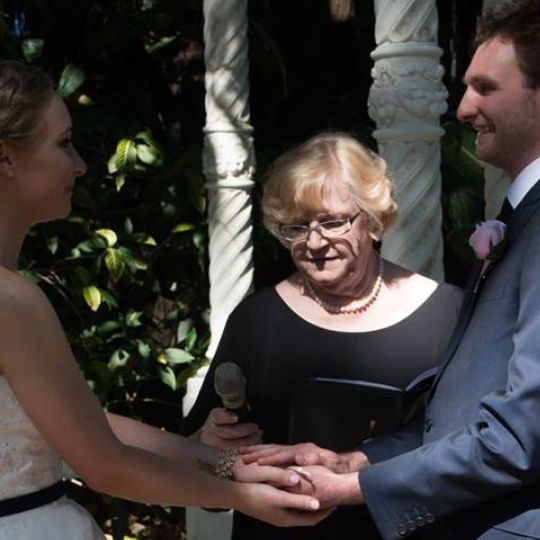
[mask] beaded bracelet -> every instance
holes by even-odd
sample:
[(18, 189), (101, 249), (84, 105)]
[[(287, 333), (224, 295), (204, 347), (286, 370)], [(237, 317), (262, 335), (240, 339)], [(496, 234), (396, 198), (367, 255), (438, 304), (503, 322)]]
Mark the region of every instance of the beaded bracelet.
[(233, 480), (233, 468), (237, 458), (238, 454), (238, 449), (230, 447), (225, 447), (220, 453), (213, 473), (216, 477), (227, 480)]

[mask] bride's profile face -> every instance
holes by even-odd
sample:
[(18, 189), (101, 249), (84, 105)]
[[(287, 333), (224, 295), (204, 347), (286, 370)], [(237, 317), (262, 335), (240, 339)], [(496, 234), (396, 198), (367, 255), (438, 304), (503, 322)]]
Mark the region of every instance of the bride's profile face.
[(21, 213), (21, 219), (27, 219), (30, 223), (43, 222), (67, 216), (71, 209), (71, 200), (76, 178), (86, 173), (86, 166), (71, 143), (72, 127), (70, 115), (64, 102), (57, 94), (52, 94), (51, 98), (39, 114), (35, 130), (25, 142), (12, 146), (8, 152), (12, 167), (13, 183), (12, 196)]

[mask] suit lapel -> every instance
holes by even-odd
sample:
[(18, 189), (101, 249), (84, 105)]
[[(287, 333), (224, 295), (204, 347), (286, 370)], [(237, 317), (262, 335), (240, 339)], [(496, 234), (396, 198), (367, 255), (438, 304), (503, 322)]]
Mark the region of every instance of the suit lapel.
[[(483, 265), (483, 261), (476, 261), (471, 271), (465, 291), (464, 299), (458, 320), (442, 359), (441, 366), (432, 386), (428, 398), (429, 402), (442, 375), (453, 356), (465, 332), (474, 311), (475, 305), (482, 291), (482, 286), (475, 293), (474, 288), (480, 276)], [(529, 191), (526, 196), (514, 210), (508, 219), (506, 235), (505, 234), (506, 252), (509, 249), (519, 234), (525, 227), (533, 215), (540, 205), (540, 179)], [(497, 263), (493, 262), (491, 266)]]
[(536, 210), (540, 202), (540, 179), (527, 194), (511, 215), (508, 224), (506, 238), (508, 246), (510, 246), (527, 224)]

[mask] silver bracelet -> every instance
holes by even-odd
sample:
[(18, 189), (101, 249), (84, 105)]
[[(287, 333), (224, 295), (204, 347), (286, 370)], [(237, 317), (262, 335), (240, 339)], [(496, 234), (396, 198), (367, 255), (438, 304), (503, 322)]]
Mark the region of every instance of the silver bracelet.
[(233, 480), (233, 468), (235, 464), (238, 453), (238, 449), (230, 447), (225, 447), (220, 453), (215, 467), (213, 473), (216, 477), (227, 480)]

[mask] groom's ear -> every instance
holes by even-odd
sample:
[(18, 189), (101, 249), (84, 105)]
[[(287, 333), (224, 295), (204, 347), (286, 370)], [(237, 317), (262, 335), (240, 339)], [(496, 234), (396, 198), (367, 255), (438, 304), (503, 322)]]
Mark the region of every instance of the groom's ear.
[(9, 145), (4, 141), (0, 140), (0, 175), (11, 179), (14, 175), (14, 164), (12, 159)]

